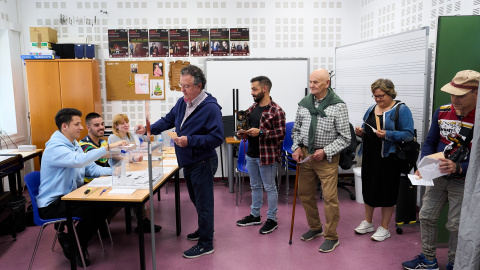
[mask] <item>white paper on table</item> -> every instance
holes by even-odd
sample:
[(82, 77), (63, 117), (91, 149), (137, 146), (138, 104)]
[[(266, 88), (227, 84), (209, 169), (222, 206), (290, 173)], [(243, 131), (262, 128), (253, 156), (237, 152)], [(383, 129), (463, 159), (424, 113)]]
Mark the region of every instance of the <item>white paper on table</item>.
[(438, 159), (433, 158), (426, 156), (419, 162), (418, 167), (418, 169), (423, 179), (428, 180), (432, 180), (439, 177), (448, 174), (446, 173), (441, 173), (439, 168), (439, 164), (442, 162)]
[(163, 167), (163, 172), (164, 176), (169, 174), (174, 168), (172, 167)]
[(412, 174), (408, 174), (408, 177), (412, 184), (413, 185), (429, 186), (433, 186), (434, 185), (433, 180), (427, 180), (419, 177), (419, 176)]
[(108, 176), (104, 177), (94, 178), (91, 182), (87, 184), (87, 186), (92, 187), (110, 187), (112, 184), (112, 180), (111, 176)]
[(163, 165), (174, 165), (172, 166), (178, 165), (177, 160), (164, 160), (163, 163)]
[[(0, 152), (0, 154), (7, 154), (18, 150), (16, 149), (1, 149)], [(24, 151), (23, 153), (25, 153)]]
[[(158, 156), (152, 156), (152, 161), (157, 161), (162, 159), (162, 157)], [(149, 159), (148, 160), (148, 155), (144, 155), (146, 156), (143, 156), (143, 161), (148, 161)]]
[(298, 163), (302, 163), (306, 162), (311, 159), (313, 155), (311, 155), (307, 157)]
[(126, 189), (120, 188), (122, 189), (113, 189), (108, 192), (108, 195), (129, 195), (133, 194), (136, 190), (137, 189)]

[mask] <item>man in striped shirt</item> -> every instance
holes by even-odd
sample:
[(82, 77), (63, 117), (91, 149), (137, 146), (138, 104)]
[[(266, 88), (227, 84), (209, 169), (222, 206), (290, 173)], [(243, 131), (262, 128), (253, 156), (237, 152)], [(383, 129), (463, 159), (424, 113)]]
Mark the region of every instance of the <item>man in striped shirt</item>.
[(339, 203), (337, 193), (338, 165), (341, 150), (350, 144), (351, 137), (348, 113), (346, 105), (329, 86), (330, 82), (329, 73), (324, 69), (312, 71), (309, 81), (310, 94), (300, 101), (292, 131), (292, 141), (293, 159), (299, 162), (306, 158), (310, 159), (299, 166), (298, 194), (306, 213), (309, 231), (302, 235), (301, 240), (308, 241), (324, 234), (318, 211), (317, 202), (316, 178), (320, 178), (324, 198), (325, 220), (325, 240), (318, 250), (322, 252), (332, 252), (339, 243), (337, 229), (339, 218)]
[(279, 105), (274, 102), (270, 96), (270, 91), (273, 84), (267, 76), (259, 76), (251, 79), (251, 93), (255, 102), (247, 111), (246, 115), (249, 129), (245, 131), (238, 131), (237, 133), (241, 138), (248, 139), (248, 149), (245, 157), (247, 169), (250, 177), (250, 181), (252, 192), (252, 202), (250, 215), (246, 216), (242, 219), (236, 222), (238, 226), (261, 225), (260, 209), (263, 203), (263, 186), (267, 194), (268, 205), (267, 220), (260, 230), (260, 234), (267, 234), (272, 232), (278, 228), (276, 213), (277, 213), (278, 195), (275, 180), (277, 164), (280, 160), (281, 147), (285, 134), (286, 129), (285, 118), (285, 113)]

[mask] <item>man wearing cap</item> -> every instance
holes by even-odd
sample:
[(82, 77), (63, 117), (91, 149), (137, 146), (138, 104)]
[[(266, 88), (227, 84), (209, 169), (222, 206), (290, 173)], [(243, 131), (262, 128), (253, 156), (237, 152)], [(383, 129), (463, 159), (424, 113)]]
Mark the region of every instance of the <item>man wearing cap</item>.
[[(427, 187), (423, 199), (423, 204), (419, 216), (421, 231), (422, 253), (410, 261), (403, 262), (402, 266), (406, 269), (439, 269), (436, 257), (437, 223), (440, 213), (444, 206), (449, 203), (448, 219), (446, 227), (449, 231), (447, 270), (453, 269), (454, 262), (457, 246), (460, 215), (464, 192), (465, 177), (469, 163), (469, 150), (466, 154), (465, 159), (455, 160), (455, 156), (460, 153), (459, 149), (463, 142), (467, 141), (466, 146), (470, 149), (470, 141), (473, 134), (480, 73), (472, 70), (465, 70), (457, 73), (451, 82), (442, 87), (441, 90), (451, 95), (451, 104), (441, 106), (434, 113), (428, 135), (422, 149), (421, 158), (439, 152), (443, 152), (446, 158), (440, 158), (439, 171), (446, 174), (433, 180), (434, 186)], [(418, 171), (414, 174), (420, 175)]]

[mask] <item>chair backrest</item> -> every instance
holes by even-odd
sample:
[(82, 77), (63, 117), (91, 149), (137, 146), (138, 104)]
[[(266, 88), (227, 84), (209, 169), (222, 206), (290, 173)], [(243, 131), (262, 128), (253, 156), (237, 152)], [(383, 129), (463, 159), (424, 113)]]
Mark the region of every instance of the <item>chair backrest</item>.
[(247, 173), (247, 170), (245, 165), (245, 161), (246, 149), (248, 149), (248, 140), (243, 140), (243, 139), (240, 141), (239, 150), (237, 162), (237, 169), (242, 172)]
[(283, 143), (283, 150), (291, 154), (292, 152), (291, 148), (293, 143), (291, 135), (292, 135), (292, 131), (294, 124), (294, 122), (287, 122), (286, 125), (286, 130), (285, 137)]
[(39, 193), (40, 179), (40, 172), (38, 171), (33, 171), (25, 176), (24, 178), (31, 200), (33, 211), (35, 224), (39, 226), (43, 225), (46, 222), (40, 218), (39, 215), (38, 210), (38, 206), (36, 201), (36, 197), (37, 197)]

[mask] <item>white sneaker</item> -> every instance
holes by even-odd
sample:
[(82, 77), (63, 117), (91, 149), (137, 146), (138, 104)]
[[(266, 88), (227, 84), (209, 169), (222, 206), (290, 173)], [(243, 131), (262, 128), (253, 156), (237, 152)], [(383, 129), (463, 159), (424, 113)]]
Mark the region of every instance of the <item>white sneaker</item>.
[(383, 241), (391, 236), (390, 232), (382, 227), (383, 226), (379, 226), (377, 229), (377, 230), (371, 237), (372, 240), (377, 241)]
[(375, 231), (373, 223), (369, 223), (365, 220), (363, 220), (359, 226), (355, 229), (355, 232), (359, 234), (366, 234), (366, 233)]

